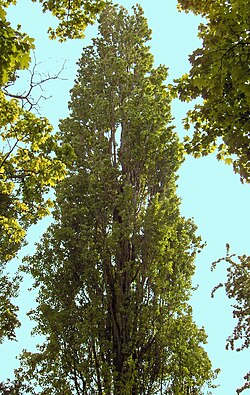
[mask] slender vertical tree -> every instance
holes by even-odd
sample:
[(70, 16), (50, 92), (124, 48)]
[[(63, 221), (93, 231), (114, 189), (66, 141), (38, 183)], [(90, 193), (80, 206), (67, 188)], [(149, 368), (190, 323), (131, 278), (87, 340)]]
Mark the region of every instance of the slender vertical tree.
[(35, 277), (35, 286), (39, 286), (38, 305), (32, 316), (37, 321), (37, 331), (47, 338), (37, 353), (24, 352), (22, 366), (18, 379), (35, 395), (38, 384), (40, 394), (132, 395), (161, 394), (201, 394), (212, 377), (211, 364), (202, 346), (206, 339), (205, 332), (194, 324), (188, 300), (192, 289), (191, 281), (194, 270), (194, 259), (201, 242), (195, 234), (196, 228), (192, 222), (181, 217), (179, 210), (180, 201), (176, 194), (176, 173), (182, 161), (182, 147), (171, 124), (170, 96), (164, 84), (168, 70), (163, 66), (153, 68), (153, 59), (147, 44), (151, 34), (141, 8), (135, 7), (131, 16), (125, 9), (109, 5), (99, 19), (99, 34), (91, 46), (84, 49), (79, 64), (78, 76), (71, 92), (70, 116), (61, 122), (62, 141), (73, 146), (75, 157), (66, 179), (58, 186), (54, 220), (33, 257), (27, 259), (27, 270)]

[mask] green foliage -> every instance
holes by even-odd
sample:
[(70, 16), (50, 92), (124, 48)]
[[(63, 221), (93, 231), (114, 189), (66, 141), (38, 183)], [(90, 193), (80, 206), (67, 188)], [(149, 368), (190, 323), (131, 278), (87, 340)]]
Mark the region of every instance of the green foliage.
[[(217, 158), (234, 167), (235, 172), (240, 174), (242, 182), (250, 182), (250, 144), (249, 136), (250, 94), (249, 75), (250, 39), (249, 35), (250, 17), (250, 0), (209, 0), (205, 1), (185, 0), (178, 0), (179, 9), (200, 14), (207, 19), (199, 27), (199, 36), (202, 41), (202, 48), (197, 49), (190, 57), (191, 71), (178, 80), (177, 90), (182, 101), (189, 101), (199, 97), (203, 98), (203, 103), (195, 105), (194, 109), (189, 111), (184, 122), (184, 127), (188, 130), (192, 124), (194, 131), (192, 138), (186, 137), (185, 142), (185, 147), (188, 153), (192, 153), (196, 157), (217, 151)], [(219, 287), (224, 286), (228, 297), (236, 299), (234, 307), (234, 316), (238, 321), (232, 336), (228, 338), (227, 348), (234, 348), (235, 341), (245, 339), (237, 351), (243, 348), (249, 347), (249, 299), (249, 257), (243, 256), (239, 258), (239, 262), (234, 262), (228, 250), (227, 257), (218, 261), (219, 262), (224, 260), (229, 263), (227, 282), (218, 285), (213, 292)], [(238, 391), (239, 393), (250, 386), (249, 373), (245, 376), (246, 384)]]
[(0, 94), (0, 109), (1, 145), (2, 151), (0, 155), (0, 194), (1, 198), (0, 213), (0, 259), (2, 264), (8, 261), (15, 256), (25, 236), (25, 229), (30, 225), (37, 222), (37, 220), (49, 213), (48, 209), (51, 207), (51, 201), (45, 197), (45, 193), (61, 179), (62, 179), (65, 173), (64, 165), (57, 158), (52, 156), (52, 154), (56, 147), (56, 137), (52, 135), (52, 128), (45, 118), (38, 118), (30, 112), (22, 110), (15, 100), (7, 101), (2, 92)]
[(17, 318), (17, 314), (18, 308), (11, 302), (11, 298), (13, 298), (17, 296), (19, 278), (16, 277), (10, 281), (10, 279), (0, 271), (0, 313), (1, 317), (0, 324), (0, 344), (6, 338), (11, 340), (15, 339), (15, 331), (16, 327), (21, 326)]
[(48, 213), (51, 206), (51, 201), (45, 197), (45, 193), (49, 191), (50, 187), (55, 185), (65, 174), (65, 167), (62, 162), (55, 157), (53, 153), (57, 147), (56, 136), (52, 136), (52, 128), (45, 118), (38, 118), (30, 112), (22, 109), (14, 99), (10, 101), (6, 99), (4, 93), (0, 91), (0, 117), (1, 139), (0, 143), (1, 147), (0, 160), (0, 195), (1, 199), (0, 210), (0, 260), (2, 264), (13, 258), (20, 247), (25, 235), (25, 229)]
[(101, 14), (98, 36), (91, 45), (83, 50), (76, 82), (71, 92), (70, 116), (61, 123), (62, 142), (72, 145), (75, 155), (67, 176), (56, 189), (56, 204), (53, 223), (45, 234), (33, 257), (27, 257), (26, 271), (31, 273), (39, 290), (36, 309), (30, 314), (37, 323), (36, 332), (45, 336), (46, 340), (36, 353), (23, 352), (21, 369), (16, 373), (22, 389), (32, 394), (87, 394), (132, 395), (161, 393), (174, 395), (191, 393), (202, 394), (203, 385), (212, 379), (211, 364), (202, 346), (206, 339), (203, 329), (199, 330), (192, 320), (192, 313), (188, 301), (192, 288), (195, 255), (201, 246), (200, 240), (195, 234), (196, 228), (192, 222), (181, 217), (179, 210), (180, 201), (176, 194), (176, 173), (183, 159), (183, 149), (171, 125), (170, 96), (164, 84), (167, 74), (165, 66), (153, 67), (153, 59), (147, 44), (151, 34), (141, 8), (137, 6), (131, 16), (124, 8), (110, 6)]
[(28, 67), (30, 60), (30, 50), (34, 49), (33, 40), (25, 34), (20, 32), (20, 25), (17, 30), (13, 29), (10, 24), (6, 19), (6, 12), (4, 8), (9, 5), (12, 1), (5, 2), (1, 1), (0, 8), (0, 54), (1, 52), (0, 61), (0, 85), (1, 87), (7, 83), (8, 83), (17, 69), (24, 69)]
[[(39, 1), (43, 6), (43, 12), (50, 11), (60, 22), (57, 28), (54, 31), (51, 27), (49, 30), (50, 38), (54, 39), (58, 37), (60, 41), (64, 41), (68, 38), (83, 38), (86, 27), (90, 24), (93, 24), (95, 20), (97, 15), (103, 10), (106, 4), (106, 0), (40, 0)], [(34, 2), (39, 0), (33, 0)]]
[(199, 97), (203, 98), (203, 103), (195, 105), (194, 109), (189, 111), (185, 120), (185, 128), (189, 129), (192, 123), (194, 130), (192, 138), (186, 137), (185, 147), (188, 153), (192, 153), (196, 157), (209, 154), (217, 148), (217, 158), (233, 165), (235, 172), (240, 174), (242, 182), (250, 182), (249, 120), (250, 110), (249, 62), (250, 52), (250, 40), (249, 36), (250, 14), (250, 0), (201, 1), (185, 0), (179, 0), (179, 7), (186, 11), (192, 11), (196, 14), (200, 14), (206, 17), (206, 21), (199, 26), (199, 36), (202, 41), (202, 47), (195, 50), (189, 59), (191, 64), (190, 72), (178, 80), (177, 90), (181, 100), (188, 101)]
[[(16, 315), (17, 309), (11, 302), (11, 298), (16, 295), (17, 290), (16, 285), (12, 287), (7, 277), (3, 274), (6, 263), (14, 257), (23, 243), (27, 227), (35, 223), (48, 213), (52, 203), (46, 196), (47, 191), (65, 176), (65, 165), (56, 157), (55, 152), (60, 150), (56, 136), (52, 134), (52, 128), (47, 119), (43, 117), (38, 118), (33, 113), (24, 110), (16, 99), (8, 100), (3, 89), (15, 81), (16, 71), (28, 68), (30, 60), (30, 50), (34, 48), (33, 41), (27, 35), (20, 32), (20, 28), (14, 30), (6, 19), (6, 13), (4, 8), (12, 2), (6, 1), (0, 4), (0, 122), (0, 274), (0, 283), (2, 284), (0, 294), (0, 308), (1, 312), (0, 331), (0, 342), (6, 334), (9, 339), (14, 337), (14, 327), (19, 325)], [(63, 151), (59, 155), (63, 156)]]
[(201, 0), (198, 2), (195, 0), (178, 0), (177, 10), (181, 11), (185, 11), (187, 13), (191, 11), (192, 12), (196, 15), (208, 16), (206, 15), (208, 15), (210, 11), (212, 11), (214, 7), (219, 7), (220, 5), (224, 5), (224, 1), (216, 0)]
[(5, 382), (0, 382), (0, 387), (1, 395), (18, 395), (20, 394), (19, 389), (19, 383), (15, 381), (11, 382), (9, 379), (8, 381), (4, 383)]
[[(228, 297), (234, 301), (233, 308), (233, 317), (237, 319), (237, 324), (235, 327), (232, 335), (228, 337), (226, 348), (235, 349), (235, 343), (240, 341), (240, 345), (236, 348), (236, 352), (250, 347), (250, 336), (249, 338), (250, 331), (250, 257), (244, 256), (238, 256), (238, 260), (235, 261), (235, 254), (229, 254), (229, 245), (227, 245), (227, 254), (225, 258), (222, 258), (212, 264), (212, 270), (214, 270), (218, 264), (224, 261), (228, 264), (227, 273), (227, 280), (223, 283), (218, 284), (212, 291), (212, 297), (213, 297), (218, 288), (224, 287)], [(244, 378), (246, 381), (243, 387), (237, 390), (238, 394), (244, 391), (245, 389), (250, 388), (250, 371)]]

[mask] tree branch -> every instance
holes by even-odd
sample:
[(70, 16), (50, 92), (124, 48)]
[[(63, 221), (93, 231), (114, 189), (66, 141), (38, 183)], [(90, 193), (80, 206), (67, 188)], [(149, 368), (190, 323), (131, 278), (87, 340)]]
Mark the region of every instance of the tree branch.
[[(3, 91), (7, 97), (18, 99), (21, 103), (21, 107), (26, 110), (30, 111), (34, 109), (39, 113), (38, 108), (39, 110), (39, 103), (41, 99), (48, 100), (51, 96), (47, 97), (43, 95), (40, 95), (37, 100), (32, 96), (35, 89), (38, 87), (44, 92), (43, 85), (50, 81), (59, 79), (62, 80), (67, 80), (60, 76), (64, 69), (66, 61), (64, 61), (62, 66), (60, 70), (54, 75), (47, 74), (42, 74), (37, 72), (37, 67), (42, 63), (37, 63), (36, 58), (34, 53), (34, 64), (32, 68), (28, 70), (29, 74), (30, 74), (28, 87), (25, 91), (21, 93), (17, 92), (13, 93), (9, 91), (9, 87), (14, 85), (16, 80), (19, 76), (16, 76), (14, 81), (10, 84), (6, 85), (3, 89)], [(36, 80), (37, 76), (40, 77)]]

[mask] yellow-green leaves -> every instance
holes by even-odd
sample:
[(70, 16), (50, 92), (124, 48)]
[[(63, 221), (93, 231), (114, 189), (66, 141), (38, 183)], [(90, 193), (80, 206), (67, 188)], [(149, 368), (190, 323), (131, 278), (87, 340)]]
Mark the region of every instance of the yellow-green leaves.
[[(34, 223), (48, 213), (51, 206), (50, 200), (45, 197), (47, 191), (65, 176), (65, 166), (58, 160), (54, 154), (55, 149), (60, 150), (57, 146), (57, 140), (52, 132), (52, 128), (47, 119), (37, 117), (30, 112), (22, 109), (16, 99), (8, 100), (2, 89), (0, 95), (0, 213), (0, 257), (1, 265), (14, 257), (24, 239), (25, 231), (30, 224)], [(1, 2), (0, 27), (0, 88), (15, 80), (15, 71), (28, 68), (30, 60), (30, 50), (34, 48), (33, 40), (19, 30), (14, 30), (6, 19), (6, 13), (3, 7), (9, 6), (11, 1)]]
[[(59, 20), (59, 25), (54, 31), (51, 27), (49, 30), (49, 34), (51, 39), (59, 38), (60, 41), (64, 41), (68, 38), (72, 39), (75, 38), (83, 38), (86, 27), (90, 24), (93, 24), (95, 20), (97, 15), (103, 10), (106, 4), (105, 0), (45, 0), (38, 0), (42, 3), (44, 12), (49, 11)], [(34, 1), (39, 1), (37, 0), (31, 0)]]
[[(17, 250), (24, 237), (27, 226), (34, 223), (48, 213), (51, 202), (45, 198), (44, 194), (60, 180), (65, 176), (65, 166), (52, 154), (57, 146), (56, 138), (52, 134), (52, 128), (48, 121), (44, 118), (38, 118), (30, 112), (21, 109), (15, 100), (8, 101), (1, 91), (0, 97), (1, 130), (0, 177), (0, 193), (8, 203), (4, 207), (4, 202), (2, 199), (0, 207), (1, 223), (0, 233), (1, 247), (0, 254), (2, 262), (6, 261), (15, 256)], [(14, 246), (11, 252), (11, 245)]]
[[(249, 71), (249, 56), (250, 52), (249, 33), (249, 25), (250, 21), (249, 10), (250, 4), (249, 0), (223, 1), (191, 1), (179, 0), (180, 7), (185, 10), (206, 16), (207, 24), (201, 24), (199, 28), (199, 36), (202, 40), (202, 48), (197, 49), (190, 57), (191, 67), (189, 74), (179, 79), (177, 88), (181, 100), (189, 101), (201, 96), (204, 100), (201, 105), (196, 105), (193, 110), (188, 113), (185, 122), (186, 130), (191, 122), (194, 126), (194, 132), (190, 141), (186, 142), (185, 146), (188, 152), (197, 156), (206, 155), (217, 148), (218, 154), (217, 159), (226, 159), (226, 163), (232, 162), (235, 172), (240, 174), (242, 182), (250, 182), (249, 124), (250, 106)], [(224, 143), (223, 154), (220, 150), (220, 140)]]
[(2, 86), (9, 82), (12, 77), (17, 69), (27, 69), (30, 61), (30, 50), (34, 48), (33, 40), (25, 34), (20, 32), (20, 30), (16, 30), (12, 28), (10, 24), (6, 19), (6, 13), (3, 7), (7, 5), (3, 3), (0, 7), (0, 63), (0, 86)]

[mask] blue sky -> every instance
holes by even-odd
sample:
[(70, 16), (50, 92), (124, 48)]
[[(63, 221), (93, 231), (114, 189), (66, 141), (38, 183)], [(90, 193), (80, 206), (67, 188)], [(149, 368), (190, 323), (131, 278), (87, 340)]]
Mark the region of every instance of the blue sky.
[[(208, 335), (208, 344), (206, 348), (215, 369), (219, 366), (222, 370), (217, 382), (221, 386), (213, 391), (213, 395), (230, 395), (235, 393), (236, 388), (243, 384), (243, 375), (249, 370), (249, 352), (239, 353), (225, 350), (225, 340), (231, 333), (234, 326), (229, 302), (225, 296), (223, 290), (219, 290), (215, 298), (211, 299), (210, 294), (213, 287), (225, 279), (226, 272), (224, 266), (211, 273), (210, 268), (212, 262), (225, 255), (225, 244), (230, 243), (231, 251), (239, 254), (250, 254), (249, 235), (250, 213), (248, 209), (250, 198), (250, 186), (241, 184), (238, 176), (234, 174), (232, 168), (217, 161), (213, 155), (202, 159), (195, 159), (188, 157), (179, 172), (179, 194), (182, 199), (181, 212), (187, 217), (193, 217), (198, 227), (198, 232), (207, 245), (197, 259), (197, 268), (193, 285), (200, 284), (192, 299), (194, 317), (199, 326), (204, 326)], [(9, 14), (13, 23), (20, 23), (24, 31), (36, 39), (36, 61), (41, 62), (40, 71), (55, 73), (60, 69), (64, 59), (68, 60), (62, 75), (64, 79), (48, 83), (45, 88), (47, 97), (52, 95), (51, 99), (41, 102), (41, 113), (49, 118), (56, 130), (59, 119), (68, 116), (67, 103), (69, 99), (69, 91), (73, 84), (77, 68), (76, 63), (81, 54), (82, 47), (90, 43), (90, 38), (96, 36), (96, 27), (87, 28), (86, 39), (71, 41), (61, 44), (47, 40), (47, 27), (57, 22), (41, 12), (41, 6), (28, 0), (17, 0), (17, 7), (11, 7)], [(189, 68), (188, 55), (200, 45), (197, 36), (197, 26), (201, 20), (191, 14), (178, 13), (176, 9), (176, 0), (140, 0), (152, 32), (151, 50), (155, 57), (155, 64), (164, 64), (169, 67), (169, 82), (187, 72)], [(18, 333), (19, 342), (7, 342), (0, 346), (1, 369), (0, 376), (2, 380), (11, 375), (12, 369), (18, 365), (15, 356), (24, 348), (34, 349), (36, 341), (31, 339), (29, 332), (31, 326), (24, 313), (33, 305), (34, 296), (25, 289), (31, 284), (30, 280), (26, 279), (19, 298), (21, 319), (25, 321)], [(39, 239), (50, 220), (46, 219), (29, 231), (28, 238), (29, 244), (24, 250), (22, 255), (34, 251), (33, 242)], [(181, 120), (189, 106), (176, 100), (173, 104), (173, 113), (180, 138), (185, 134), (182, 127)], [(129, 9), (134, 3), (130, 0), (118, 1)], [(13, 261), (12, 268), (17, 263)], [(243, 393), (250, 394), (249, 390)]]

